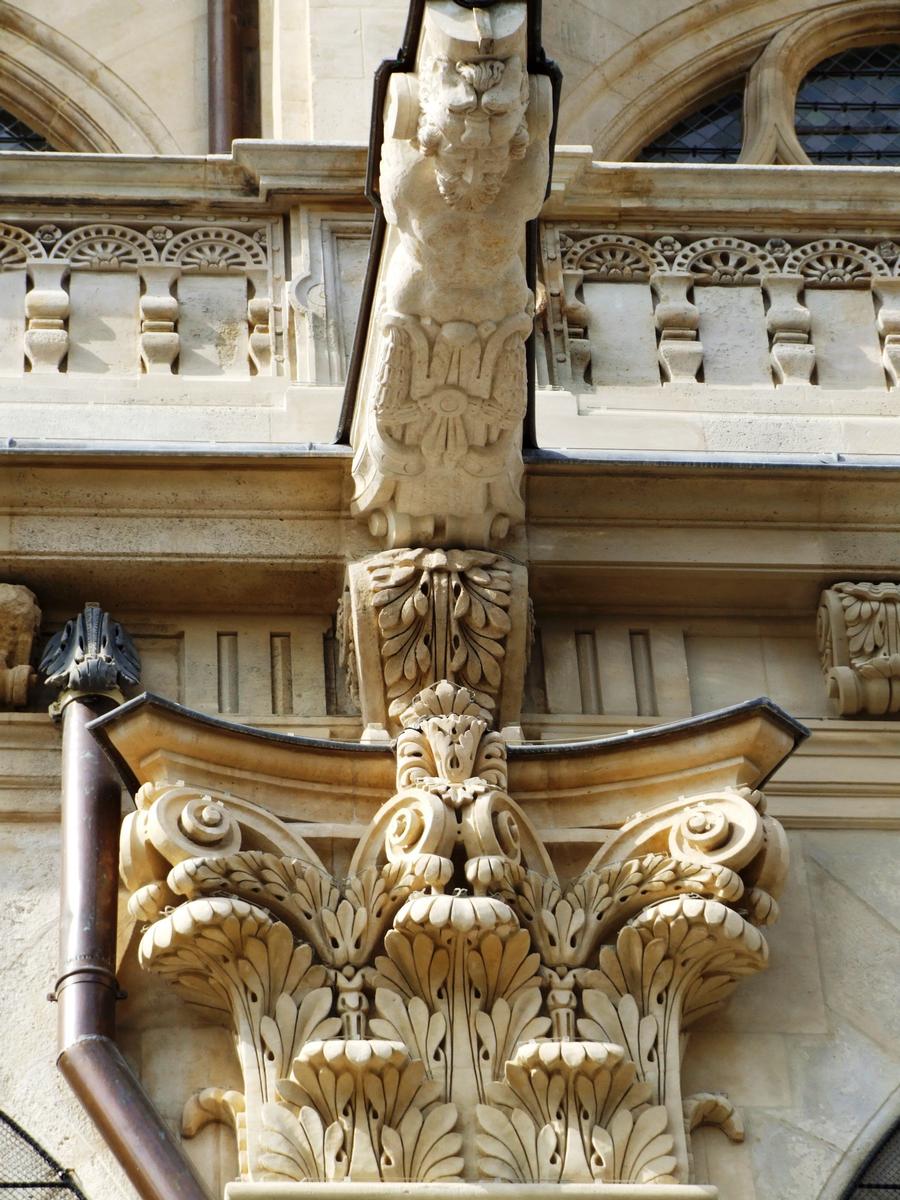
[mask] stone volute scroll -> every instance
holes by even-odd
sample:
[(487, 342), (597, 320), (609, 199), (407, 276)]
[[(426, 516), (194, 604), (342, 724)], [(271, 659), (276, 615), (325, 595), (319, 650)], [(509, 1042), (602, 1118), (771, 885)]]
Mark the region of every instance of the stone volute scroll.
[(818, 644), (827, 689), (841, 716), (885, 716), (900, 713), (900, 585), (893, 582), (846, 582), (838, 582), (821, 593), (818, 614)]
[(352, 436), (354, 493), (351, 511), (391, 547), (445, 545), (485, 547), (523, 520), (521, 438), (527, 395), (525, 342), (532, 329), (533, 302), (524, 267), (525, 226), (540, 212), (548, 180), (553, 101), (549, 76), (529, 72), (529, 5), (513, 0), (478, 7), (451, 0), (426, 0), (414, 69), (391, 74), (383, 113), (384, 135), (378, 172), (386, 232), (358, 382)]

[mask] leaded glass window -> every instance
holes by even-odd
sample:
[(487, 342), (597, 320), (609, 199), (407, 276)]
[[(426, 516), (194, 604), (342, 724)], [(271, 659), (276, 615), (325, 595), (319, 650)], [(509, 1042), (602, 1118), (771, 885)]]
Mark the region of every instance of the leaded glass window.
[(825, 59), (809, 72), (799, 90), (796, 104), (795, 127), (801, 144), (813, 163), (867, 165), (900, 163), (900, 45), (889, 44), (847, 50)]
[(30, 1136), (5, 1114), (0, 1113), (0, 1195), (5, 1200), (86, 1200), (68, 1171), (61, 1167)]
[(7, 111), (0, 107), (0, 151), (51, 151), (55, 149), (47, 143), (45, 139)]
[(643, 150), (639, 158), (643, 161), (669, 162), (736, 163), (740, 153), (742, 141), (742, 115), (743, 93), (737, 90), (705, 105), (674, 125)]
[(900, 1200), (900, 1125), (897, 1124), (871, 1156), (846, 1194), (844, 1200)]

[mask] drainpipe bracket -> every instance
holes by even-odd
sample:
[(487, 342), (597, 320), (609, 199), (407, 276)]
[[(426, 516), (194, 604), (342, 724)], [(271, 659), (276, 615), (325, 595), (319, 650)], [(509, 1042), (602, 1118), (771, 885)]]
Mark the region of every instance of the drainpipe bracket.
[(86, 965), (71, 969), (58, 977), (51, 992), (47, 994), (48, 1002), (57, 1003), (61, 993), (66, 986), (75, 983), (95, 982), (103, 985), (113, 991), (116, 1000), (123, 1000), (127, 998), (128, 993), (120, 987), (114, 972), (107, 968), (96, 965)]
[(109, 699), (117, 706), (124, 702), (124, 695), (117, 687), (105, 690), (93, 689), (66, 689), (50, 704), (48, 711), (51, 718), (57, 723), (61, 721), (65, 709), (72, 701), (85, 701), (102, 698)]

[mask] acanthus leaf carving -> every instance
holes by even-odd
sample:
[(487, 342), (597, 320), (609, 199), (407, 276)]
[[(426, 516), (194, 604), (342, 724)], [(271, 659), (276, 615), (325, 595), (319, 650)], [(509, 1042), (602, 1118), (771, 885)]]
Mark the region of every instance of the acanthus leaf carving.
[(890, 715), (900, 711), (900, 585), (893, 582), (846, 582), (838, 582), (821, 593), (818, 614), (818, 639), (820, 656), (829, 694), (836, 701), (841, 716), (864, 714), (875, 716)]
[(365, 726), (396, 732), (402, 725), (403, 712), (419, 692), (443, 679), (469, 689), (494, 723), (509, 724), (518, 720), (529, 646), (530, 620), (526, 571), (522, 565), (503, 555), (479, 550), (432, 550), (419, 548), (385, 551), (349, 568), (339, 627), (344, 659), (354, 679), (363, 681), (360, 698)]
[(677, 1163), (675, 1177), (686, 1181), (690, 1168), (688, 1144), (683, 1126), (680, 1075), (682, 1029), (726, 1003), (738, 978), (766, 967), (769, 952), (762, 934), (732, 909), (719, 902), (686, 895), (649, 906), (620, 931), (614, 945), (601, 949), (596, 970), (582, 978), (584, 1016), (576, 1022), (581, 1036), (623, 1045), (637, 1066), (640, 1080), (651, 1085), (653, 1099), (667, 1108)]

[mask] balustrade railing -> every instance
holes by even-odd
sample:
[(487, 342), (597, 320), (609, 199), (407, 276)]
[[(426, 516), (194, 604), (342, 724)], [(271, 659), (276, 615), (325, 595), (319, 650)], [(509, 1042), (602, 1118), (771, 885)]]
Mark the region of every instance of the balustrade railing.
[[(900, 240), (894, 205), (896, 172), (874, 169), (684, 167), (670, 164), (596, 164), (584, 150), (562, 148), (540, 233), (536, 330), (539, 435), (546, 446), (657, 446), (675, 425), (650, 429), (637, 418), (626, 429), (623, 411), (697, 414), (676, 431), (685, 448), (735, 448), (702, 414), (761, 415), (764, 422), (740, 426), (740, 448), (763, 452), (782, 448), (770, 416), (818, 416), (817, 448), (885, 454), (885, 428), (854, 426), (852, 447), (831, 419), (900, 416)], [(172, 438), (327, 440), (336, 423), (368, 254), (372, 212), (362, 196), (362, 152), (354, 147), (314, 149), (245, 142), (233, 159), (169, 161), (68, 156), (70, 201), (49, 194), (44, 155), (10, 156), (15, 170), (0, 185), (0, 405), (10, 406), (9, 434), (34, 437), (49, 424), (42, 408), (64, 401), (71, 409), (62, 437), (78, 426), (72, 406), (92, 400), (76, 381), (101, 375), (105, 400), (141, 406), (141, 437), (164, 425)], [(572, 423), (568, 418), (609, 409), (618, 421)], [(217, 423), (220, 407), (242, 408), (227, 430)], [(110, 438), (128, 435), (124, 407)], [(803, 447), (803, 432), (794, 428), (790, 448)], [(175, 409), (193, 404), (197, 420)]]
[(538, 358), (541, 383), (581, 393), (633, 387), (661, 387), (669, 383), (762, 389), (811, 384), (823, 389), (882, 390), (897, 386), (900, 363), (900, 246), (893, 241), (769, 236), (752, 240), (730, 236), (639, 236), (548, 222), (542, 230), (542, 273), (546, 299), (538, 321)]
[(237, 378), (281, 373), (277, 315), (278, 306), (272, 244), (281, 234), (275, 221), (104, 220), (32, 221), (0, 223), (0, 376), (19, 376), (25, 373), (132, 376), (148, 374)]

